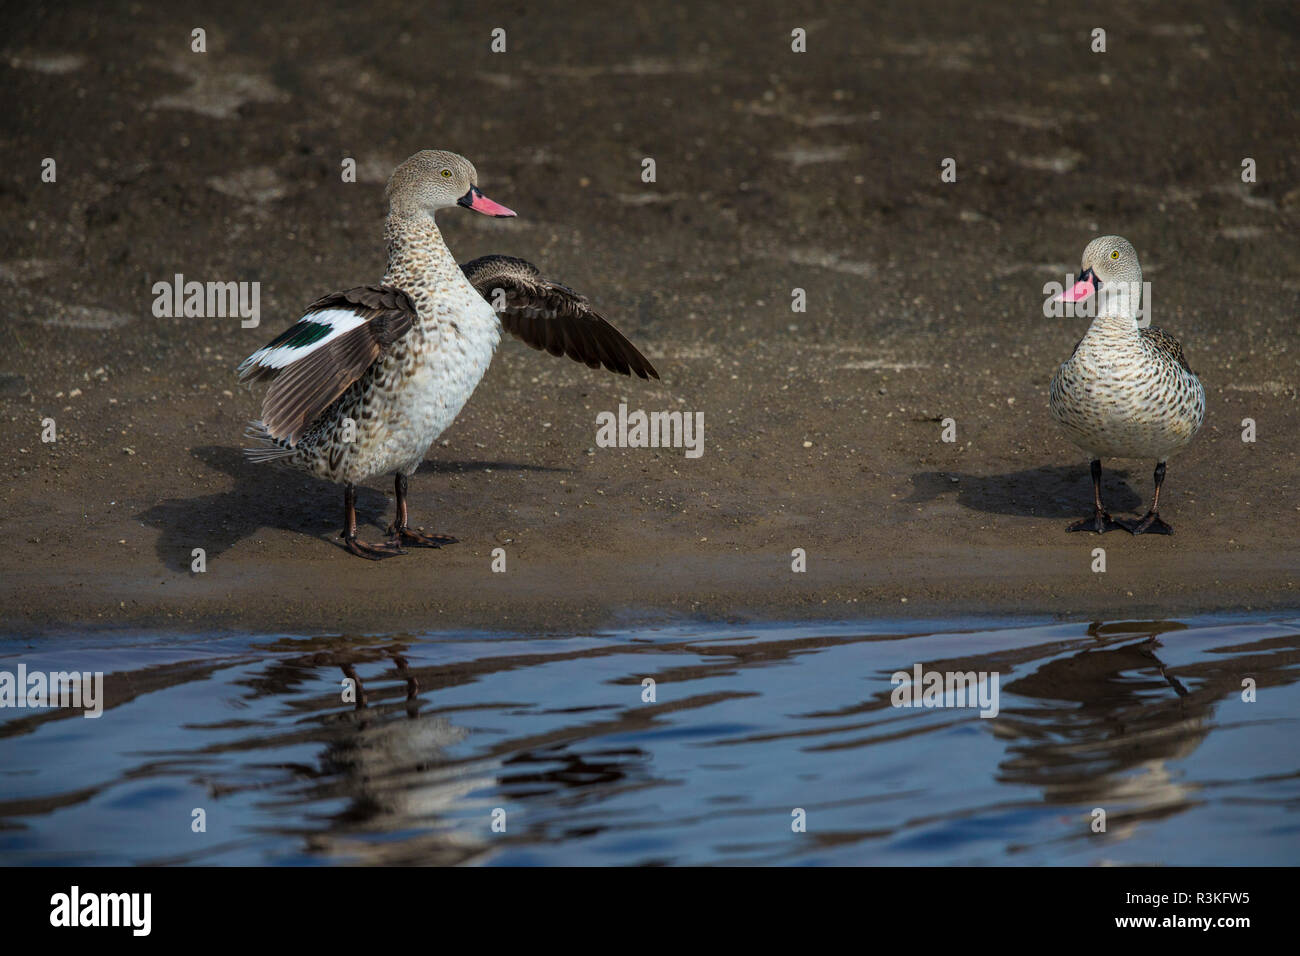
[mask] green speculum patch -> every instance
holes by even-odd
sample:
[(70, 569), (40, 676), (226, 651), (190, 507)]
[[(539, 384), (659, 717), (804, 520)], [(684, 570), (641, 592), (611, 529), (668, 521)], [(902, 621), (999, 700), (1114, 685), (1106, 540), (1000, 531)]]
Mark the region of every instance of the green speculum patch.
[(296, 324), (288, 329), (269, 344), (266, 348), (273, 348), (283, 346), (298, 348), (304, 347), (320, 340), (332, 331), (332, 325), (304, 321)]

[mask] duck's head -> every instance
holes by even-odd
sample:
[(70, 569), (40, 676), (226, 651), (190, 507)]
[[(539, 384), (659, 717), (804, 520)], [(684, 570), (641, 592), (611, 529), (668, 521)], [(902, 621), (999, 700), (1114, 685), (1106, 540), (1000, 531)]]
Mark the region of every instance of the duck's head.
[(512, 210), (486, 197), (478, 187), (476, 169), (466, 158), (452, 152), (440, 150), (423, 150), (414, 154), (396, 168), (389, 181), (387, 191), (391, 210), (404, 216), (433, 215), (437, 210), (457, 205), (491, 216), (500, 218), (516, 216)]
[(1081, 261), (1081, 271), (1073, 287), (1062, 292), (1056, 299), (1068, 302), (1079, 302), (1099, 293), (1104, 288), (1110, 291), (1122, 290), (1130, 296), (1135, 290), (1140, 294), (1142, 275), (1136, 251), (1130, 242), (1122, 237), (1112, 235), (1099, 237), (1091, 241), (1085, 249)]

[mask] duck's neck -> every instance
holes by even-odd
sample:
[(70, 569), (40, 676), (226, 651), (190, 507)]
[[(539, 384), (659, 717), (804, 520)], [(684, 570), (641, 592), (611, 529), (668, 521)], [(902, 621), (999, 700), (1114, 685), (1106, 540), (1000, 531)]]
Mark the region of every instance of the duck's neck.
[(1140, 280), (1135, 282), (1121, 281), (1104, 283), (1098, 293), (1097, 320), (1104, 318), (1119, 320), (1125, 320), (1136, 327), (1136, 322), (1140, 314), (1142, 284)]
[(1115, 342), (1120, 339), (1127, 339), (1137, 336), (1139, 328), (1135, 319), (1129, 316), (1101, 314), (1094, 318), (1089, 327), (1085, 337), (1091, 340)]
[(384, 283), (396, 285), (409, 291), (411, 285), (435, 284), (458, 270), (455, 260), (447, 246), (432, 216), (425, 214), (411, 216), (390, 211), (385, 228), (388, 259)]

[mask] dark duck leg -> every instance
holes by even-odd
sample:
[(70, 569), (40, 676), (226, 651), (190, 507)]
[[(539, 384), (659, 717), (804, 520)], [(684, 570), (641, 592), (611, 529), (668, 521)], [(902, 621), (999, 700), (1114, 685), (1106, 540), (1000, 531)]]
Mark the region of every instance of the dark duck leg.
[(350, 553), (372, 560), (376, 560), (405, 553), (396, 543), (390, 542), (380, 545), (371, 545), (357, 540), (357, 522), (355, 506), (356, 494), (354, 485), (350, 482), (345, 485), (345, 528), (341, 535), (344, 539), (344, 546)]
[(396, 547), (403, 543), (417, 546), (438, 548), (444, 545), (458, 543), (456, 538), (444, 535), (426, 535), (410, 529), (408, 525), (408, 511), (406, 499), (408, 483), (407, 477), (400, 473), (395, 476), (396, 509), (395, 522), (388, 529), (389, 534), (393, 535), (392, 545)]
[(1091, 461), (1091, 472), (1094, 488), (1094, 513), (1092, 517), (1082, 519), (1068, 527), (1067, 532), (1088, 531), (1096, 533), (1103, 533), (1113, 530), (1128, 530), (1125, 525), (1113, 520), (1102, 504), (1101, 497), (1101, 463), (1098, 458)]
[(1158, 514), (1158, 501), (1166, 470), (1166, 463), (1162, 461), (1157, 463), (1154, 473), (1154, 489), (1153, 498), (1150, 509), (1143, 518), (1137, 521), (1122, 521), (1123, 526), (1133, 534), (1152, 533), (1164, 534), (1168, 535), (1174, 533), (1172, 527), (1163, 521)]

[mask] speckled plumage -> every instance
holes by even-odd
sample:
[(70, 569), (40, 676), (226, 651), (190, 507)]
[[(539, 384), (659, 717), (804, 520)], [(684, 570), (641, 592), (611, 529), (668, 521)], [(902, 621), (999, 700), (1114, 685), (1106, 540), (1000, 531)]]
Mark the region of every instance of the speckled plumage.
[(1050, 412), (1072, 442), (1089, 454), (1089, 458), (1151, 458), (1161, 462), (1190, 443), (1203, 421), (1205, 410), (1204, 388), (1183, 357), (1180, 345), (1169, 333), (1157, 328), (1138, 329), (1134, 316), (1098, 316), (1067, 361), (1059, 367), (1050, 385)]
[[(415, 304), (418, 317), (408, 332), (323, 413), (282, 460), (330, 481), (356, 483), (384, 473), (414, 474), (432, 443), (454, 420), (485, 373), (502, 333), (497, 315), (460, 270), (431, 217), (410, 221), (390, 218), (386, 232), (390, 259), (382, 284), (403, 289)], [(346, 420), (355, 422), (354, 441), (344, 441)]]
[[(1069, 530), (1102, 533), (1122, 528), (1136, 534), (1173, 532), (1157, 513), (1168, 457), (1187, 446), (1204, 422), (1205, 389), (1188, 364), (1176, 338), (1159, 328), (1138, 328), (1142, 287), (1142, 271), (1131, 243), (1119, 236), (1104, 236), (1093, 240), (1084, 251), (1079, 279), (1057, 299), (1074, 302), (1097, 296), (1097, 316), (1068, 359), (1059, 367), (1050, 384), (1050, 411), (1069, 439), (1090, 457), (1094, 495), (1092, 515), (1070, 526)], [(1155, 458), (1154, 488), (1151, 507), (1139, 521), (1114, 520), (1104, 507), (1101, 488), (1102, 458)]]

